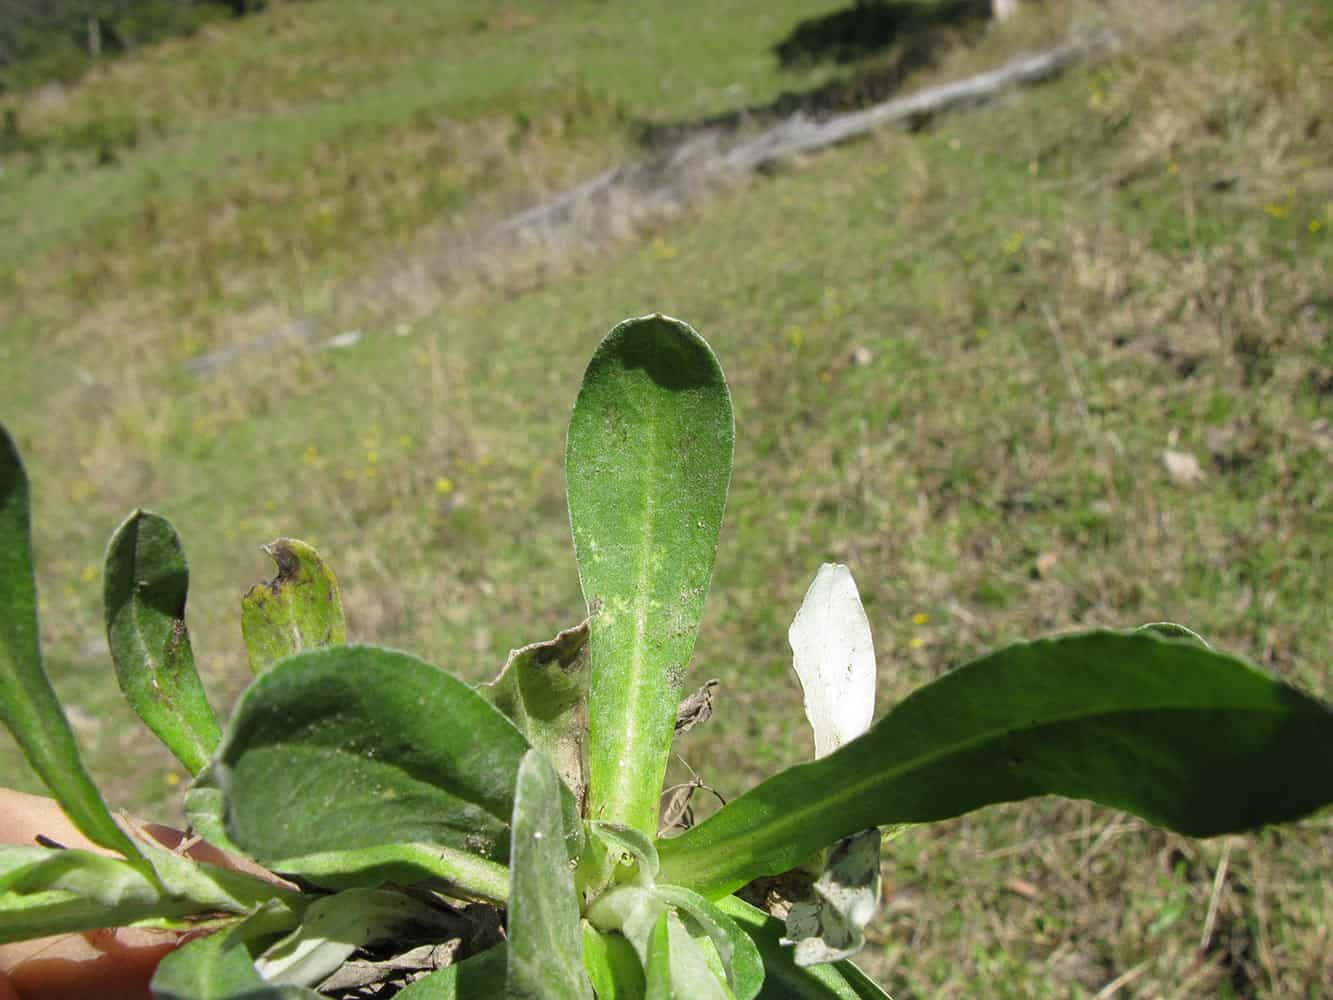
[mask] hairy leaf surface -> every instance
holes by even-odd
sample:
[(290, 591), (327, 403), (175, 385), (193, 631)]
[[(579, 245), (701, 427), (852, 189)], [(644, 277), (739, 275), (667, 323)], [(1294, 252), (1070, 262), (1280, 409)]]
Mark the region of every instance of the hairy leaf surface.
[(463, 682), (412, 656), (375, 647), (350, 645), (310, 651), (282, 660), (254, 681), (243, 697), (226, 734), (214, 769), (226, 803), (225, 818), (229, 838), (270, 868), (285, 872), (284, 859), (400, 844), (438, 845), (502, 863), (507, 859), (516, 772), (528, 744), (507, 719)]
[(509, 950), (506, 996), (514, 1000), (593, 1000), (592, 989), (583, 965), (580, 912), (563, 838), (559, 777), (542, 750), (528, 750), (518, 770), (510, 866), (512, 884), (508, 914)]
[(590, 818), (625, 823), (651, 835), (656, 829), (658, 803), (685, 670), (692, 652), (711, 576), (731, 466), (734, 430), (730, 397), (721, 369), (709, 346), (686, 323), (658, 315), (623, 321), (606, 336), (589, 364), (569, 425), (566, 459), (569, 511), (582, 588), (589, 609), (592, 680), (590, 695)]
[(109, 646), (121, 688), (135, 712), (194, 776), (206, 766), (221, 737), (221, 730), (198, 677), (185, 618), (189, 573), (180, 539), (169, 521), (154, 513), (136, 509), (115, 532), (108, 547), (104, 578), (104, 604)]

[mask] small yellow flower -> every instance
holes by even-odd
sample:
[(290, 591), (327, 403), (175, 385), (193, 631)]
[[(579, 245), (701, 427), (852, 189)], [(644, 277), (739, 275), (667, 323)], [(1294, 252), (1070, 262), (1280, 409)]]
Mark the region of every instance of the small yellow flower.
[(929, 614), (922, 612), (912, 615), (912, 620), (914, 624), (920, 626), (926, 624), (929, 620)]
[(921, 649), (925, 644), (925, 639), (919, 636), (915, 636), (908, 642), (911, 649)]
[(436, 480), (435, 489), (438, 493), (443, 494), (451, 493), (454, 489), (454, 484), (448, 477), (442, 477)]
[(1269, 203), (1264, 206), (1264, 211), (1271, 217), (1277, 219), (1285, 218), (1288, 214), (1288, 206), (1278, 203)]
[(166, 774), (165, 779), (167, 784), (172, 787), (176, 787), (180, 784), (182, 779), (177, 772), (171, 771)]

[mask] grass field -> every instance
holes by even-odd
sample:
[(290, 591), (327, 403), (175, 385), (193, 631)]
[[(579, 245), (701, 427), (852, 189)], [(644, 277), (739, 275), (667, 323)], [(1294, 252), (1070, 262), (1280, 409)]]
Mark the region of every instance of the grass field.
[[(11, 96), (23, 141), (0, 171), (0, 419), (16, 434), (31, 476), (48, 663), (94, 771), (117, 804), (170, 818), (184, 777), (119, 704), (100, 621), (100, 566), (106, 537), (136, 504), (167, 513), (182, 534), (192, 563), (191, 629), (206, 683), (225, 707), (247, 681), (237, 621), (241, 593), (271, 572), (258, 546), (283, 533), (312, 541), (340, 573), (352, 637), (410, 649), (476, 682), (497, 670), (507, 652), (583, 617), (563, 501), (563, 431), (587, 356), (615, 320), (655, 310), (685, 318), (711, 341), (733, 385), (738, 433), (731, 499), (691, 680), (722, 680), (716, 718), (681, 742), (683, 759), (727, 796), (809, 753), (785, 630), (821, 560), (846, 561), (860, 584), (880, 655), (880, 712), (924, 681), (1006, 640), (1069, 629), (1173, 619), (1326, 698), (1333, 697), (1326, 591), (1331, 560), (1333, 116), (1333, 12), (1318, 0), (1162, 5), (1055, 2), (1002, 31), (932, 26), (932, 56), (903, 81), (914, 88), (991, 66), (1017, 51), (1109, 21), (1127, 41), (1121, 54), (987, 109), (884, 135), (781, 169), (570, 258), (477, 261), (477, 280), (356, 302), (364, 277), (420, 262), (437, 247), (634, 154), (643, 126), (715, 115), (901, 60), (912, 33), (855, 63), (781, 68), (771, 50), (800, 20), (835, 13), (837, 3), (559, 3), (295, 3), (139, 54), (63, 95)], [(1194, 843), (1084, 803), (1037, 802), (989, 810), (903, 835), (886, 849), (886, 906), (863, 962), (896, 997), (1321, 997), (1333, 995), (1333, 816), (1249, 836)], [(301, 318), (365, 336), (345, 351), (282, 350), (248, 356), (207, 380), (189, 374), (187, 360)], [(0, 747), (0, 776), (25, 788), (33, 782), (7, 739)], [(1168, 471), (1166, 451), (1198, 461)]]

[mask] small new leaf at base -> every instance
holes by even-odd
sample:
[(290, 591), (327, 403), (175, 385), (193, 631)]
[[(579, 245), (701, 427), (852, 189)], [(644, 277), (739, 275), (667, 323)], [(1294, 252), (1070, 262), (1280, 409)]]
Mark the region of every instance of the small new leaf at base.
[(585, 921), (583, 925), (583, 954), (586, 969), (598, 1000), (641, 1000), (645, 990), (644, 970), (639, 958), (627, 940), (619, 934), (599, 932)]
[(35, 771), (39, 774), (75, 826), (93, 842), (132, 859), (139, 855), (132, 841), (116, 823), (82, 763), (71, 730), (43, 668), (38, 637), (37, 598), (31, 547), (28, 481), (13, 440), (0, 425), (0, 720), (11, 732)]
[(583, 965), (581, 928), (578, 903), (564, 843), (559, 777), (543, 752), (534, 748), (526, 753), (519, 768), (516, 786), (511, 855), (511, 890), (508, 914), (509, 952), (506, 996), (512, 1000), (593, 1000), (592, 989)]
[(183, 549), (174, 528), (163, 516), (138, 509), (114, 533), (106, 555), (104, 581), (104, 605), (109, 646), (121, 688), (135, 712), (194, 776), (205, 767), (222, 735), (198, 675), (184, 618), (189, 576)]
[(752, 941), (736, 923), (713, 903), (690, 891), (677, 886), (660, 885), (655, 890), (658, 897), (674, 908), (693, 937), (707, 939), (715, 951), (725, 976), (726, 981), (737, 1000), (751, 1000), (758, 993), (764, 978), (762, 960)]
[(669, 915), (664, 909), (654, 922), (644, 940), (643, 951), (643, 962), (645, 977), (645, 1000), (674, 1000), (670, 946), (670, 934)]

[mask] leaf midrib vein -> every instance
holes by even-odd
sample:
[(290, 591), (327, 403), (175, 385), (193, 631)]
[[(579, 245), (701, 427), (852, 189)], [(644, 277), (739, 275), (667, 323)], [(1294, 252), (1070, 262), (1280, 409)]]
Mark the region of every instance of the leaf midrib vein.
[[(795, 807), (778, 818), (765, 824), (762, 833), (740, 831), (727, 834), (703, 849), (706, 855), (715, 855), (720, 849), (726, 854), (726, 847), (739, 837), (761, 837), (766, 841), (786, 841), (785, 830), (802, 826), (809, 817), (832, 811), (845, 802), (869, 793), (875, 784), (897, 780), (906, 772), (928, 766), (948, 757), (966, 752), (1009, 733), (1027, 732), (1082, 719), (1145, 712), (1204, 710), (1239, 712), (1250, 714), (1289, 714), (1282, 706), (1245, 707), (1182, 705), (1158, 705), (1148, 707), (1090, 712), (1086, 710), (1045, 718), (1026, 727), (1001, 727), (988, 730), (972, 739), (952, 743), (939, 751), (910, 758), (896, 767), (875, 772), (818, 801)], [(710, 863), (704, 869), (720, 867)]]

